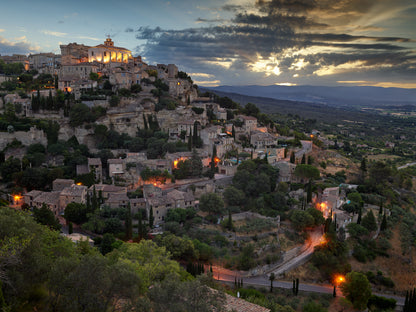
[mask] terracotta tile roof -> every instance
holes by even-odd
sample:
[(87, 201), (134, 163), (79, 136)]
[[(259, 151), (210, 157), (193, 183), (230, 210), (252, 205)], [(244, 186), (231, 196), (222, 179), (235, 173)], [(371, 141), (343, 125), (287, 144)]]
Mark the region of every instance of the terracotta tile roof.
[(64, 196), (75, 196), (79, 197), (83, 195), (87, 191), (87, 187), (86, 186), (78, 185), (72, 185), (72, 186), (64, 188), (61, 192), (61, 195)]
[(101, 160), (100, 158), (88, 158), (88, 165), (102, 165)]
[(122, 164), (126, 161), (123, 159), (108, 159), (107, 162), (109, 164)]
[(240, 312), (270, 312), (271, 310), (252, 303), (251, 303), (240, 298), (234, 297), (230, 295), (226, 294), (226, 299), (225, 310), (231, 312), (231, 311)]
[(48, 205), (54, 205), (58, 203), (59, 201), (59, 196), (60, 192), (42, 192), (42, 194), (41, 194), (34, 199), (33, 201), (39, 203), (44, 203)]

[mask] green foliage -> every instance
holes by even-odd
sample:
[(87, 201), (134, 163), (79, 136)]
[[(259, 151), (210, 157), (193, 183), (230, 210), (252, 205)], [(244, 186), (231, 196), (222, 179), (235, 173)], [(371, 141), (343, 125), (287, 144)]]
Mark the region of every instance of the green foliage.
[[(0, 271), (3, 284), (1, 293), (5, 298), (0, 300), (1, 308), (11, 311), (37, 310), (70, 312), (75, 311), (110, 311), (116, 308), (125, 311), (197, 311), (211, 311), (213, 306), (220, 308), (223, 302), (221, 293), (214, 293), (203, 284), (212, 286), (212, 282), (206, 278), (191, 281), (188, 274), (182, 269), (176, 261), (171, 260), (168, 252), (151, 241), (142, 240), (139, 244), (125, 244), (121, 242), (112, 242), (114, 238), (105, 234), (102, 241), (109, 239), (111, 249), (119, 246), (104, 257), (84, 241), (75, 244), (58, 233), (36, 223), (29, 214), (3, 207), (0, 211)], [(103, 241), (100, 248), (104, 247)]]
[(371, 295), (371, 296), (368, 300), (367, 307), (372, 311), (375, 309), (382, 311), (394, 310), (396, 306), (396, 301), (395, 299), (382, 297), (381, 296)]
[(64, 216), (67, 222), (72, 222), (76, 224), (81, 224), (87, 221), (87, 212), (88, 214), (87, 208), (84, 204), (72, 202), (67, 205), (64, 212)]
[(233, 178), (233, 186), (242, 191), (248, 196), (254, 198), (258, 197), (260, 194), (269, 193), (275, 190), (278, 174), (278, 170), (273, 167), (263, 160), (255, 159), (257, 160), (248, 160), (244, 161), (238, 166), (237, 171)]
[(322, 307), (322, 305), (314, 301), (309, 301), (303, 306), (302, 311), (303, 312), (327, 312), (328, 310), (326, 308)]
[(246, 224), (241, 226), (237, 228), (237, 232), (243, 233), (244, 232), (261, 232), (263, 231), (272, 229), (276, 227), (276, 223), (273, 221), (268, 219), (256, 218), (251, 218), (246, 220)]
[(240, 206), (244, 204), (245, 202), (245, 196), (244, 192), (240, 190), (233, 186), (229, 186), (225, 189), (224, 194), (224, 199), (228, 206)]
[(346, 275), (346, 281), (340, 285), (343, 292), (347, 299), (351, 301), (354, 307), (361, 310), (366, 308), (369, 299), (371, 295), (371, 286), (367, 278), (364, 274), (357, 272), (351, 272)]
[(332, 226), (330, 226), (330, 231), (325, 234), (326, 244), (321, 244), (315, 247), (315, 250), (312, 256), (312, 263), (319, 269), (321, 274), (324, 278), (329, 279), (335, 274), (344, 274), (350, 271), (350, 267), (347, 261), (347, 253), (348, 249), (346, 243), (341, 241), (337, 240), (335, 233)]
[(315, 219), (314, 218), (311, 214), (306, 211), (300, 210), (294, 210), (291, 215), (290, 219), (294, 228), (298, 231), (302, 231), (306, 229), (307, 228), (313, 227), (315, 223)]
[(204, 111), (204, 109), (199, 107), (192, 107), (192, 109), (195, 113), (199, 115), (203, 113)]
[(367, 229), (369, 231), (376, 231), (377, 229), (377, 223), (374, 215), (371, 209), (370, 211), (362, 218), (361, 225)]
[(256, 265), (256, 263), (254, 259), (254, 246), (253, 244), (249, 244), (245, 246), (244, 246), (240, 254), (238, 261), (238, 268), (241, 270), (248, 270), (252, 268)]
[(188, 238), (182, 238), (177, 236), (173, 234), (168, 234), (166, 235), (160, 235), (156, 236), (155, 241), (158, 246), (165, 247), (168, 252), (172, 255), (173, 259), (177, 260), (192, 261), (198, 259), (199, 255), (194, 246), (192, 241)]
[(299, 164), (301, 165), (297, 165), (294, 172), (295, 175), (304, 179), (319, 179), (320, 175), (320, 174), (319, 170), (315, 167), (311, 165), (305, 164)]
[(89, 107), (85, 104), (81, 103), (75, 103), (71, 108), (69, 112), (70, 124), (72, 127), (76, 127), (81, 125), (84, 123), (94, 122), (97, 118), (97, 115), (92, 113), (92, 112)]
[(47, 204), (43, 204), (40, 209), (35, 207), (33, 210), (33, 214), (36, 221), (41, 224), (49, 227), (54, 230), (60, 230), (61, 226), (58, 219), (56, 218), (54, 214), (46, 205)]
[(200, 209), (203, 211), (209, 212), (211, 214), (222, 214), (224, 210), (224, 203), (221, 197), (218, 195), (214, 193), (206, 193), (201, 196), (200, 201)]

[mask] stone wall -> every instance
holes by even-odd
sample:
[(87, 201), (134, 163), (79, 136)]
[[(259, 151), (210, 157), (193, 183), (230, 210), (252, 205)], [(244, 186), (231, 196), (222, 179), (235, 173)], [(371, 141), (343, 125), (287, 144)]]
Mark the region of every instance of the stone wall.
[(0, 149), (4, 149), (8, 143), (10, 143), (15, 139), (21, 142), (24, 146), (28, 146), (32, 144), (39, 143), (45, 146), (47, 145), (47, 139), (45, 134), (43, 130), (36, 129), (36, 127), (31, 127), (29, 132), (20, 131), (12, 132), (14, 133), (2, 132), (0, 134)]

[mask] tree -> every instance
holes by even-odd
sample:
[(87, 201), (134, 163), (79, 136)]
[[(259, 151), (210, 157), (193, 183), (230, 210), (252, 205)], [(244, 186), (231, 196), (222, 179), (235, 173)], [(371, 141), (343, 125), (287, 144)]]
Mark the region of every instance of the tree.
[(240, 206), (244, 204), (245, 200), (245, 196), (244, 192), (240, 190), (233, 186), (228, 186), (225, 190), (223, 194), (224, 195), (224, 199), (228, 206)]
[(382, 231), (386, 230), (387, 226), (386, 214), (384, 213), (382, 221), (380, 226), (380, 230)]
[(149, 213), (149, 217), (148, 222), (150, 228), (152, 229), (154, 224), (154, 222), (153, 209), (150, 209)]
[(314, 218), (314, 225), (317, 226), (322, 225), (325, 223), (325, 219), (323, 216), (323, 212), (315, 208), (311, 207), (312, 208), (309, 208), (305, 211), (308, 213)]
[(302, 155), (301, 164), (306, 164), (306, 158), (305, 154)]
[(33, 211), (34, 216), (35, 220), (39, 223), (47, 226), (54, 230), (60, 230), (61, 226), (58, 219), (57, 219), (53, 213), (46, 205), (47, 204), (43, 204), (41, 208), (34, 208)]
[(377, 223), (374, 215), (371, 209), (362, 219), (361, 224), (363, 226), (369, 231), (376, 231), (377, 229)]
[(366, 308), (368, 300), (371, 295), (371, 287), (370, 283), (365, 275), (361, 273), (352, 271), (354, 272), (347, 273), (346, 277), (345, 282), (340, 285), (342, 291), (346, 298), (352, 302), (354, 308), (362, 310)]
[(201, 158), (198, 154), (196, 150), (197, 149), (193, 149), (192, 154), (190, 161), (190, 164), (191, 176), (197, 177), (202, 175), (203, 166)]
[(202, 211), (206, 211), (210, 213), (211, 214), (221, 214), (223, 211), (224, 207), (224, 203), (221, 197), (218, 195), (214, 193), (206, 193), (201, 196), (200, 201), (200, 208)]
[(295, 155), (296, 154), (292, 151), (290, 155), (290, 163), (294, 164), (296, 160)]
[(105, 235), (104, 233), (100, 246), (100, 252), (104, 255), (105, 255), (113, 250), (113, 244), (115, 241), (114, 235), (110, 233), (106, 233)]
[(257, 117), (260, 112), (259, 108), (254, 104), (250, 103), (247, 103), (244, 108), (244, 113), (248, 116), (252, 116)]
[(67, 222), (72, 222), (77, 224), (81, 224), (87, 221), (87, 215), (88, 211), (86, 205), (80, 203), (70, 202), (66, 207), (64, 211), (64, 216)]
[(273, 271), (269, 276), (270, 284), (270, 292), (273, 292), (273, 282), (275, 279), (275, 275)]
[(308, 179), (319, 179), (320, 175), (320, 174), (319, 170), (315, 167), (311, 165), (305, 164), (299, 164), (301, 165), (297, 165), (294, 172), (295, 175), (301, 178)]
[(312, 202), (312, 184), (311, 179), (308, 183), (307, 190), (307, 201), (308, 203)]
[(290, 219), (295, 229), (299, 231), (305, 230), (308, 227), (313, 227), (315, 223), (314, 217), (309, 214), (308, 212), (300, 210), (294, 210), (291, 215)]

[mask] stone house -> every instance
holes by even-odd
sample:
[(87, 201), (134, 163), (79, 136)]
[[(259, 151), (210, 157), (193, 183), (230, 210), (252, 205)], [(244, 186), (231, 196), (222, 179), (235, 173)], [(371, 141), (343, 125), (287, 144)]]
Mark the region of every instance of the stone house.
[(278, 141), (276, 136), (272, 134), (266, 132), (256, 131), (252, 131), (250, 137), (250, 144), (255, 147), (253, 148), (259, 149), (263, 149), (277, 146)]
[(101, 195), (104, 200), (109, 199), (110, 195), (117, 194), (125, 194), (127, 193), (127, 189), (128, 188), (119, 186), (104, 184), (94, 184), (88, 189), (91, 197), (95, 187), (95, 190), (98, 197), (101, 191)]
[(61, 207), (60, 202), (60, 192), (41, 192), (35, 197), (33, 197), (32, 203), (31, 207), (41, 208), (44, 203), (55, 215), (56, 216), (63, 214), (64, 210), (65, 209)]
[(108, 163), (109, 175), (110, 177), (121, 176), (119, 175), (125, 174), (124, 173), (126, 169), (126, 164), (124, 159), (108, 159), (107, 163)]
[(86, 186), (73, 184), (72, 186), (66, 187), (60, 192), (59, 197), (59, 207), (62, 212), (63, 212), (67, 205), (72, 202), (85, 204), (86, 202), (87, 191), (88, 189)]

